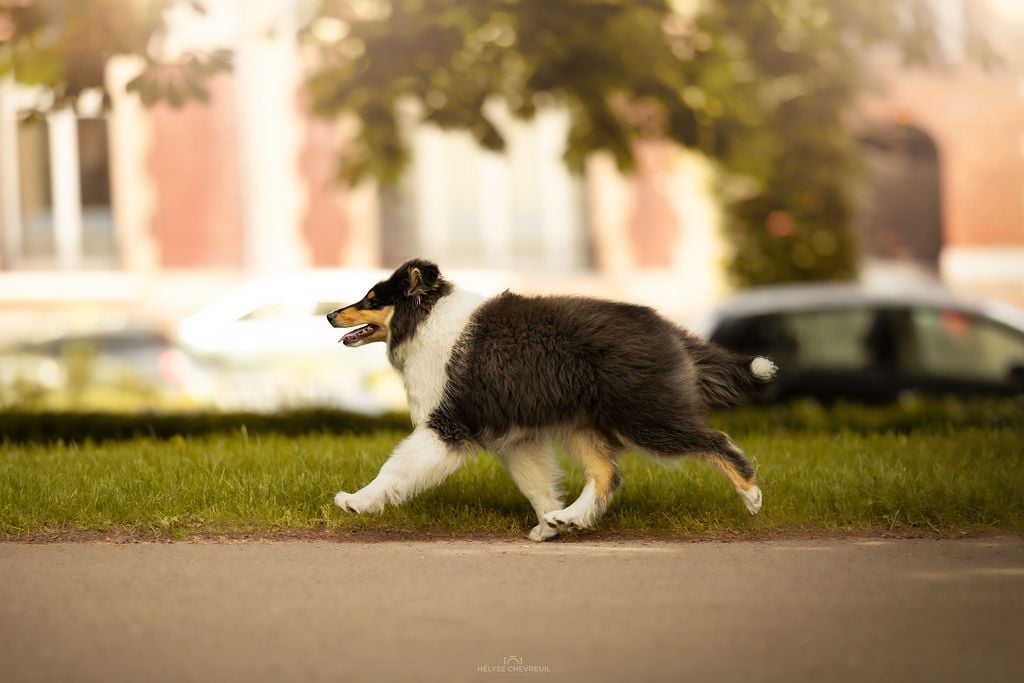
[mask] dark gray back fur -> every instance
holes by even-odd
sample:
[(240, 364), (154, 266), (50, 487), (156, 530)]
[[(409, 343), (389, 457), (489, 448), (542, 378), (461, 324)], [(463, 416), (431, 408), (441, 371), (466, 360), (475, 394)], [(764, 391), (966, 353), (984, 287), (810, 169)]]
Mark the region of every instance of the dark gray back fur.
[(736, 358), (699, 340), (644, 306), (577, 297), (525, 297), (507, 292), (481, 305), (452, 354), (443, 400), (431, 416), (429, 425), (447, 441), (485, 443), (516, 428), (576, 427), (594, 429), (614, 445), (626, 441), (658, 452), (673, 453), (703, 444), (684, 443), (703, 422), (702, 414), (708, 402), (699, 380), (700, 373), (717, 368), (722, 362), (735, 366)]

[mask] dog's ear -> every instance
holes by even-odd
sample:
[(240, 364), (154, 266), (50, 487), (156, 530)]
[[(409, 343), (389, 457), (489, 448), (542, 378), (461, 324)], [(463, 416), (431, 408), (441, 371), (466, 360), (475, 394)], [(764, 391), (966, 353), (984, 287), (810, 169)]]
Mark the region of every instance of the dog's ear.
[(432, 289), (436, 284), (440, 274), (438, 268), (435, 264), (425, 261), (413, 261), (408, 264), (407, 271), (407, 275), (408, 285), (406, 291), (407, 296), (418, 296)]

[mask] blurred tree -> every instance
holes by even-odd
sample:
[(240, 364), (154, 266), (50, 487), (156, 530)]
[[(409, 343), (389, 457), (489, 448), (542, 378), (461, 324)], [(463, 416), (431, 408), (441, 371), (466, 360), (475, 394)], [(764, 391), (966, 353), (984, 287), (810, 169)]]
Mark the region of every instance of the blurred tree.
[(209, 75), (231, 68), (230, 53), (225, 50), (184, 53), (171, 58), (163, 54), (162, 45), (167, 11), (174, 6), (187, 6), (198, 13), (206, 12), (203, 3), (194, 0), (0, 0), (0, 78), (11, 74), (19, 83), (45, 87), (52, 96), (40, 109), (58, 109), (74, 104), (83, 92), (96, 89), (103, 93), (105, 106), (110, 103), (105, 81), (105, 67), (110, 58), (119, 55), (133, 55), (143, 59), (143, 68), (139, 76), (128, 84), (128, 89), (138, 91), (146, 105), (162, 100), (176, 107), (191, 99), (205, 101), (210, 97), (203, 83)]
[[(543, 106), (566, 107), (572, 119), (565, 160), (576, 171), (593, 152), (610, 151), (624, 171), (633, 167), (634, 141), (662, 137), (702, 152), (721, 165), (728, 233), (735, 248), (731, 273), (743, 284), (852, 277), (856, 269), (855, 243), (851, 233), (851, 188), (859, 170), (857, 146), (845, 119), (866, 83), (867, 51), (880, 47), (897, 51), (912, 63), (929, 63), (940, 54), (930, 0), (890, 0), (880, 3), (849, 0), (307, 0), (301, 37), (316, 59), (309, 83), (316, 113), (329, 117), (353, 115), (362, 125), (342, 161), (342, 175), (352, 182), (368, 174), (386, 181), (395, 179), (410, 158), (403, 125), (408, 119), (469, 131), (484, 148), (502, 150), (505, 138), (487, 114), (489, 101), (504, 100), (514, 115), (527, 119)], [(176, 105), (189, 96), (206, 99), (203, 79), (229, 64), (226, 54), (188, 55), (170, 64), (154, 56), (168, 6), (185, 3), (202, 10), (200, 1), (0, 0), (0, 76), (11, 71), (19, 81), (51, 86), (60, 104), (86, 87), (102, 85), (102, 63), (114, 53), (139, 54), (147, 60), (144, 73), (131, 84), (148, 103), (162, 98)], [(986, 45), (972, 32), (967, 47), (982, 51)]]
[(342, 167), (349, 180), (367, 173), (386, 180), (394, 178), (409, 158), (400, 123), (404, 111), (441, 127), (467, 130), (487, 149), (502, 150), (504, 138), (488, 117), (486, 102), (499, 96), (518, 117), (531, 118), (537, 107), (554, 102), (567, 108), (572, 120), (565, 160), (576, 171), (595, 150), (611, 152), (624, 171), (633, 167), (633, 142), (646, 138), (668, 138), (720, 162), (728, 234), (734, 248), (730, 271), (739, 284), (851, 278), (856, 272), (856, 243), (852, 234), (852, 186), (859, 170), (857, 145), (845, 119), (866, 82), (867, 51), (882, 46), (896, 50), (912, 63), (930, 63), (939, 55), (936, 28), (928, 0), (892, 0), (882, 3), (821, 0), (394, 0), (387, 2), (322, 1), (307, 31), (321, 58), (310, 82), (317, 112), (331, 117), (350, 111), (364, 124)]

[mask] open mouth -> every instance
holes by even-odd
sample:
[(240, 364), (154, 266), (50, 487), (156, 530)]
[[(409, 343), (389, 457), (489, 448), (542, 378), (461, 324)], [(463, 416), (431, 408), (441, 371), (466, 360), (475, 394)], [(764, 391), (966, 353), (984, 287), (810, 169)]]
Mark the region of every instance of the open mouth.
[(349, 346), (371, 336), (379, 329), (377, 325), (372, 324), (368, 324), (344, 335), (339, 341), (345, 345)]

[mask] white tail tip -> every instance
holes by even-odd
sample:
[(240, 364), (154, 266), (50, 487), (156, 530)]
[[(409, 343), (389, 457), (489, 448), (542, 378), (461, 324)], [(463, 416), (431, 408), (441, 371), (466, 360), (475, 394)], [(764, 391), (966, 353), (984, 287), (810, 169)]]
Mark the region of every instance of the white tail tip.
[(777, 368), (772, 361), (764, 357), (758, 356), (751, 361), (750, 368), (753, 374), (757, 377), (763, 380), (769, 380), (773, 378), (777, 372)]

